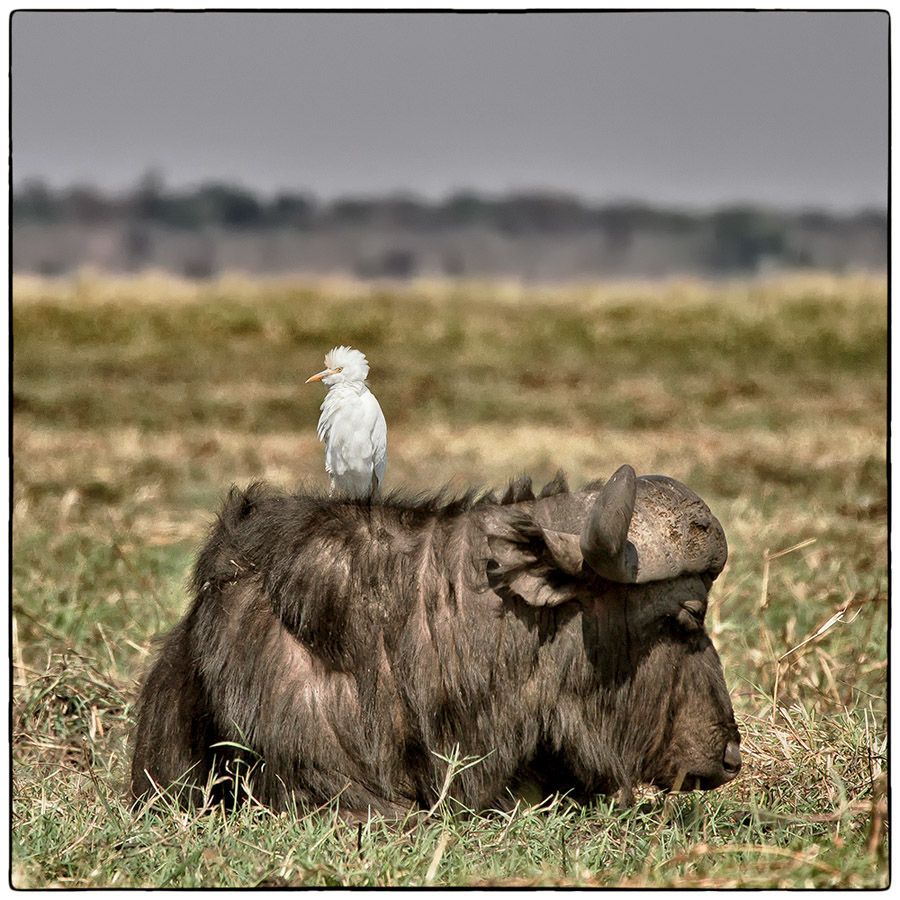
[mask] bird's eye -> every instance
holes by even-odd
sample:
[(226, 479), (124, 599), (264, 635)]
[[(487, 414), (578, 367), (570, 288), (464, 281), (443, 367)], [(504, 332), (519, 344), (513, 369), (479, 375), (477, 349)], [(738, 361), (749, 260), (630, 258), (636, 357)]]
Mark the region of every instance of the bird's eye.
[(342, 366), (338, 367), (337, 367), (335, 371), (338, 373), (340, 373), (342, 372), (344, 367)]

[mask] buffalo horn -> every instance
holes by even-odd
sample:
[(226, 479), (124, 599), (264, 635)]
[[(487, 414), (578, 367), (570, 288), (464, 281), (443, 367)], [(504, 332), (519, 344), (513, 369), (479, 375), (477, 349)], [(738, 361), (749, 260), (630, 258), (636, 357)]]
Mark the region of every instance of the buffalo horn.
[(723, 568), (727, 555), (727, 545), (722, 527), (701, 498), (683, 484), (665, 476), (646, 476), (636, 479), (633, 469), (627, 465), (621, 467), (601, 489), (581, 534), (580, 547), (586, 563), (601, 577), (621, 583), (642, 583), (676, 577), (685, 574), (708, 574), (714, 578)]
[(588, 565), (600, 576), (616, 582), (634, 583), (637, 577), (638, 561), (635, 548), (627, 539), (629, 526), (634, 510), (636, 494), (636, 477), (632, 466), (622, 465), (601, 489), (582, 532), (580, 543), (582, 554)]

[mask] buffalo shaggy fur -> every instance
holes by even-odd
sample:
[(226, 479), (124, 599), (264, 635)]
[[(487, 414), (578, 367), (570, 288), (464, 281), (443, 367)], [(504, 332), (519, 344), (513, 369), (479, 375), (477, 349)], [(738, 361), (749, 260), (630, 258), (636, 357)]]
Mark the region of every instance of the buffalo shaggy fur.
[[(732, 778), (739, 767), (738, 735), (718, 656), (702, 626), (709, 586), (724, 562), (724, 551), (661, 580), (621, 584), (593, 572), (577, 548), (585, 520), (604, 501), (598, 484), (571, 493), (561, 474), (536, 497), (527, 478), (513, 482), (504, 496), (352, 499), (284, 493), (262, 484), (231, 491), (195, 566), (191, 609), (167, 637), (145, 681), (138, 702), (131, 785), (135, 799), (165, 788), (187, 802), (233, 790), (239, 779), (222, 777), (243, 764), (246, 789), (266, 805), (309, 808), (336, 798), (345, 812), (397, 814), (436, 802), (452, 752), (482, 759), (456, 776), (450, 793), (472, 810), (504, 805), (523, 782), (582, 798), (649, 785), (712, 788)], [(631, 471), (623, 492), (639, 510), (664, 489), (678, 482), (636, 479)], [(689, 528), (705, 539), (718, 523), (709, 515)]]

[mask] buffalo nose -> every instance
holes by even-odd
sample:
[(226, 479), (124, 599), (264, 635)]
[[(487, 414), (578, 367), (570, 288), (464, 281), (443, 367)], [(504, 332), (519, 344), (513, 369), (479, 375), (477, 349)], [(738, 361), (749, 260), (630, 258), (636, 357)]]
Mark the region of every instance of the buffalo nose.
[(739, 744), (734, 741), (729, 741), (726, 746), (723, 759), (723, 767), (726, 773), (732, 777), (736, 776), (740, 770), (742, 765)]

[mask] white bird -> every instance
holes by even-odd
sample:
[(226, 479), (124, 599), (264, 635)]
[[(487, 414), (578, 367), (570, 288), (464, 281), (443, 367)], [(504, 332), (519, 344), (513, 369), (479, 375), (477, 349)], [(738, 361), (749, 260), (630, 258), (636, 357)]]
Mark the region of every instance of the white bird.
[(345, 346), (337, 346), (325, 355), (325, 369), (307, 379), (306, 384), (321, 380), (329, 389), (321, 406), (317, 430), (318, 439), (325, 443), (325, 468), (331, 479), (331, 492), (362, 498), (377, 493), (383, 480), (387, 461), (387, 430), (384, 415), (378, 402), (365, 383), (369, 368), (366, 356), (358, 350)]

